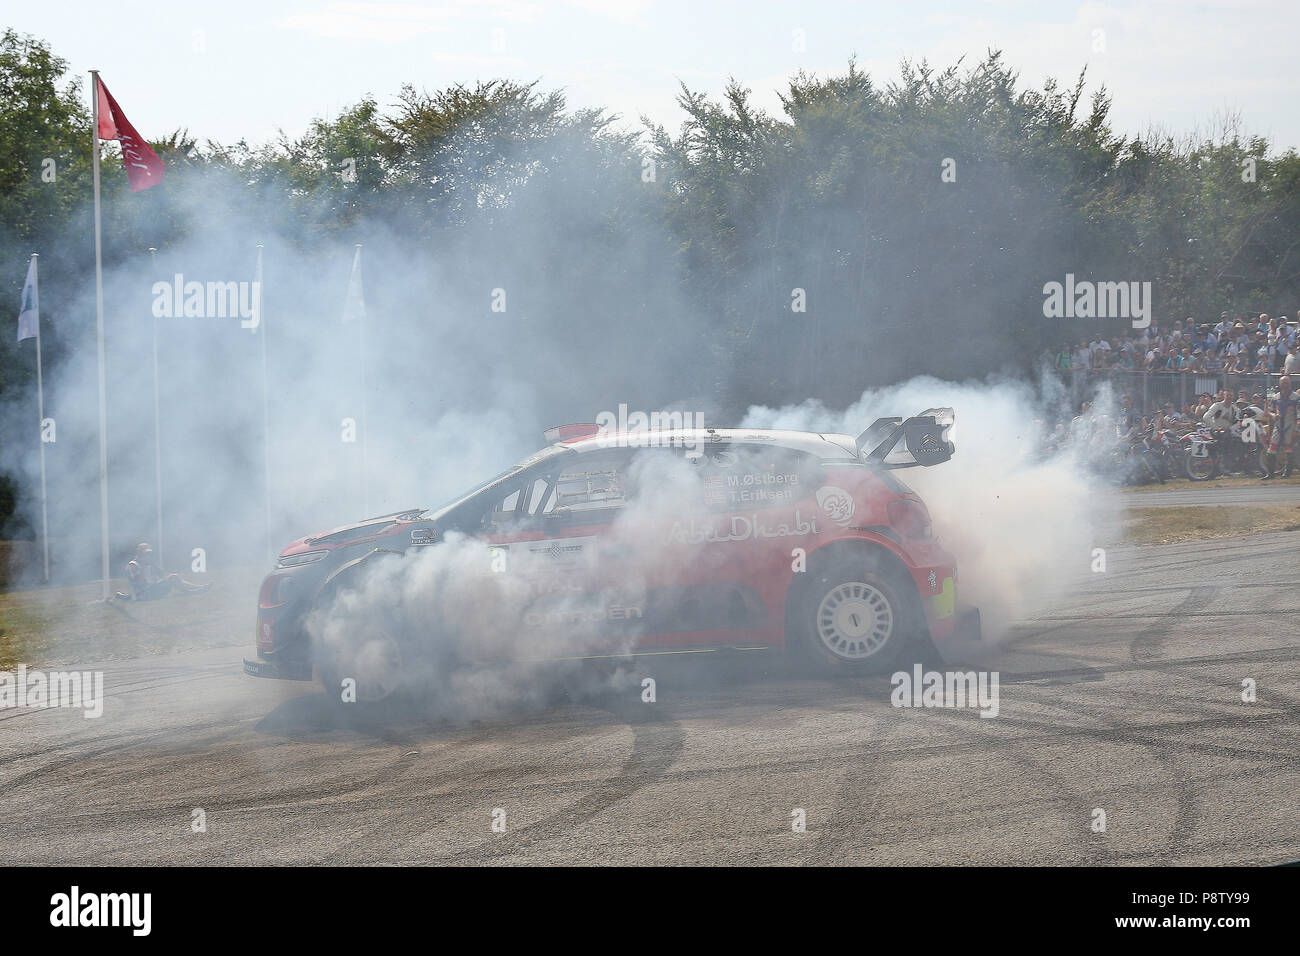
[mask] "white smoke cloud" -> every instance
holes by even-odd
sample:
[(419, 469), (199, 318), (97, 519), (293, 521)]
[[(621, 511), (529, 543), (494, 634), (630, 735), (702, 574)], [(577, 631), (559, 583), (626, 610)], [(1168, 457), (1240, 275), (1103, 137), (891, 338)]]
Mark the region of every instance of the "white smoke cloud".
[(931, 407), (953, 406), (956, 416), (952, 434), (957, 450), (953, 460), (938, 466), (903, 470), (893, 473), (922, 497), (930, 511), (938, 540), (958, 559), (960, 601), (981, 607), (985, 640), (995, 643), (1005, 638), (1008, 624), (1051, 607), (1078, 574), (1086, 570), (1107, 526), (1114, 520), (1119, 506), (1117, 496), (1097, 493), (1098, 477), (1084, 465), (1090, 450), (1081, 437), (1050, 453), (1044, 446), (1044, 423), (1050, 431), (1049, 415), (1060, 410), (1060, 394), (1027, 383), (1005, 380), (953, 384), (923, 375), (896, 386), (864, 392), (858, 401), (840, 413), (812, 401), (782, 408), (751, 407), (742, 425), (858, 434), (878, 417), (912, 415)]

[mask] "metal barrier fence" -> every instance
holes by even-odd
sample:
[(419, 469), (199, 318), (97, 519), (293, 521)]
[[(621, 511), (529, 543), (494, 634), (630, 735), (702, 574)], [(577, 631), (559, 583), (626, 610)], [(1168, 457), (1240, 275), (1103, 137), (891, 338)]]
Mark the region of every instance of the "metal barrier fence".
[(1146, 411), (1170, 401), (1180, 409), (1185, 404), (1192, 404), (1202, 394), (1213, 394), (1226, 387), (1251, 396), (1258, 394), (1265, 397), (1269, 391), (1277, 388), (1281, 373), (1230, 373), (1146, 372), (1117, 369), (1079, 369), (1061, 373), (1074, 409), (1078, 408), (1081, 401), (1086, 400), (1104, 383), (1109, 382), (1116, 397), (1129, 394), (1138, 409)]

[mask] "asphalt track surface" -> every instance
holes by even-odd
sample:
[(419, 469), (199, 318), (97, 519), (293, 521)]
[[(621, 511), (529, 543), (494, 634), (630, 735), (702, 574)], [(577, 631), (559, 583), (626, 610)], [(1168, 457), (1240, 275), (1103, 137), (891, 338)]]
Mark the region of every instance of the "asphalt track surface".
[(1179, 487), (1124, 492), (1123, 502), (1130, 507), (1196, 506), (1215, 505), (1282, 505), (1295, 503), (1300, 504), (1300, 483), (1259, 481), (1254, 484), (1224, 486), (1220, 487), (1184, 484)]
[[(763, 863), (786, 864), (1272, 864), (1300, 859), (1300, 573), (1300, 533), (1150, 548), (1112, 548), (1105, 574), (1082, 573), (1052, 610), (1013, 626), (1008, 647), (971, 646), (953, 659), (984, 662), (1000, 672), (1000, 714), (988, 720), (974, 710), (893, 708), (887, 678), (822, 679), (789, 672), (764, 653), (658, 659), (643, 668), (657, 680), (657, 702), (642, 703), (639, 684), (534, 706), (475, 722), (340, 715), (315, 685), (262, 681), (240, 674), (238, 647), (106, 665), (106, 712), (97, 720), (67, 710), (0, 711), (0, 861), (13, 864), (438, 864)], [(1257, 702), (1242, 702), (1242, 681), (1256, 681)], [(505, 810), (505, 833), (492, 831), (493, 809)], [(194, 809), (204, 810), (207, 832), (192, 832)], [(805, 811), (806, 832), (792, 832), (795, 808)], [(1094, 810), (1106, 811), (1106, 832), (1093, 832)]]

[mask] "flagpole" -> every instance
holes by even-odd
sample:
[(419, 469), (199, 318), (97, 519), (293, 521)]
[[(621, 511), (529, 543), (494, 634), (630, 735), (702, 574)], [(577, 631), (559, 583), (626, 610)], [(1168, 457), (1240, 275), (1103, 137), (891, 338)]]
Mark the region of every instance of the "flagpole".
[(110, 596), (107, 463), (106, 419), (106, 378), (103, 309), (99, 142), (99, 79), (97, 70), (90, 70), (92, 81), (92, 151), (96, 284), (99, 433), (100, 528), (101, 532), (102, 598), (107, 602)]
[[(362, 472), (364, 515), (370, 517), (368, 474), (368, 432), (367, 409), (366, 315), (364, 307), (359, 318), (361, 381), (362, 399), (361, 403), (362, 451)], [(359, 272), (362, 243), (357, 243), (354, 270)]]
[[(159, 379), (158, 344), (158, 317), (155, 311), (152, 321), (153, 382), (155, 455), (156, 543), (155, 549), (156, 561), (159, 567), (166, 567), (163, 553), (163, 515), (161, 473), (161, 447)], [(155, 278), (157, 277), (156, 266), (156, 248), (150, 246), (151, 262), (151, 269)]]
[(48, 584), (50, 579), (47, 510), (46, 465), (43, 433), (44, 425), (42, 364), (39, 307), (39, 254), (33, 253), (31, 258), (33, 263), (33, 305), (36, 315), (36, 361), (38, 392), (38, 408), (40, 456), (42, 531), (43, 560), (44, 582)]
[(256, 285), (255, 297), (257, 318), (257, 333), (260, 339), (261, 362), (264, 460), (264, 498), (265, 548), (268, 559), (274, 559), (274, 553), (271, 532), (271, 504), (270, 497), (271, 474), (269, 445), (268, 378), (268, 366), (265, 322), (262, 309), (263, 245), (260, 241), (257, 245)]

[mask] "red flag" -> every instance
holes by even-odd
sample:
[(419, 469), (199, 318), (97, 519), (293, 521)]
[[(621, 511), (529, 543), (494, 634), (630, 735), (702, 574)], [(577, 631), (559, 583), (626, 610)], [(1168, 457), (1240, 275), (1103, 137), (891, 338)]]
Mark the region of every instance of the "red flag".
[(151, 187), (161, 181), (165, 168), (163, 163), (153, 150), (135, 130), (101, 80), (96, 76), (98, 104), (98, 138), (102, 140), (116, 140), (120, 142), (125, 166), (131, 190), (135, 192)]

